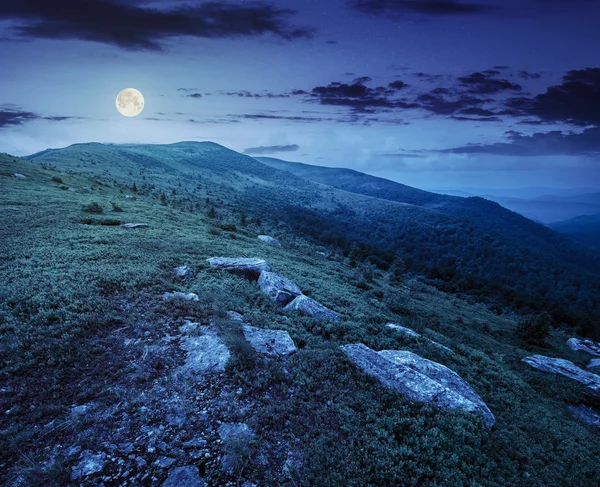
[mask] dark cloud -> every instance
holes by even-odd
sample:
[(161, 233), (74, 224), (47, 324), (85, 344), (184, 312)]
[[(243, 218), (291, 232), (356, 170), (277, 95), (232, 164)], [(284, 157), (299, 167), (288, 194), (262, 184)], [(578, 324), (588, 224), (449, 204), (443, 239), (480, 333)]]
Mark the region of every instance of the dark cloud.
[(558, 155), (581, 156), (600, 156), (600, 127), (586, 129), (580, 133), (555, 131), (526, 135), (513, 131), (507, 132), (508, 142), (489, 144), (472, 144), (460, 147), (439, 151), (446, 153), (479, 154), (490, 154), (508, 156), (543, 156)]
[(444, 77), (443, 75), (435, 74), (429, 74), (421, 72), (417, 72), (412, 75), (420, 79), (431, 82), (437, 81), (443, 78)]
[(239, 90), (241, 91), (224, 92), (222, 91), (216, 92), (216, 94), (243, 98), (265, 98), (269, 99), (280, 98), (287, 98), (291, 96), (291, 94), (303, 94), (302, 90), (290, 94), (286, 93), (279, 94), (266, 91), (256, 93), (245, 90)]
[(494, 9), (494, 8), (483, 3), (475, 3), (452, 0), (352, 0), (351, 4), (353, 8), (360, 11), (371, 15), (375, 14), (385, 16), (400, 16), (408, 14), (419, 14), (427, 16), (447, 16), (466, 15), (484, 13)]
[(286, 115), (266, 114), (231, 114), (227, 116), (234, 119), (251, 120), (279, 120), (283, 121), (304, 122), (316, 122), (331, 121), (336, 122), (341, 120), (335, 118), (317, 117), (310, 117), (298, 116)]
[(281, 152), (293, 152), (299, 150), (299, 146), (296, 144), (292, 144), (288, 145), (263, 146), (247, 148), (242, 152), (245, 154), (252, 155), (256, 155), (269, 154)]
[(188, 97), (198, 99), (202, 98), (203, 96), (202, 94), (195, 92), (193, 93), (187, 94), (186, 97)]
[(79, 117), (65, 116), (43, 116), (33, 112), (21, 110), (17, 107), (4, 105), (6, 106), (0, 106), (0, 128), (12, 126), (24, 125), (25, 123), (37, 120), (45, 120), (55, 122), (66, 121), (68, 120), (79, 119)]
[(541, 78), (542, 74), (534, 72), (530, 72), (526, 70), (521, 70), (518, 74), (519, 77), (523, 79), (537, 79)]
[(112, 0), (3, 0), (0, 4), (0, 18), (19, 22), (15, 29), (20, 36), (29, 38), (77, 39), (107, 43), (134, 50), (161, 50), (166, 39), (181, 36), (212, 38), (246, 37), (269, 34), (288, 40), (311, 37), (312, 30), (290, 26), (285, 20), (296, 12), (288, 9), (281, 9), (267, 3), (231, 4), (212, 2), (178, 7), (167, 10), (160, 10), (128, 2)]
[(419, 95), (417, 99), (420, 108), (424, 109), (437, 115), (452, 115), (458, 112), (479, 108), (489, 100), (469, 95), (459, 95), (453, 99), (449, 99), (443, 95), (449, 92), (447, 89), (441, 88), (425, 94)]
[(400, 80), (397, 80), (390, 83), (389, 83), (388, 87), (395, 90), (399, 90), (404, 88), (408, 86), (407, 84)]
[(475, 94), (491, 94), (509, 90), (512, 91), (521, 91), (522, 87), (507, 80), (494, 78), (495, 75), (499, 74), (499, 71), (495, 70), (489, 70), (482, 72), (476, 72), (464, 77), (459, 77), (458, 79), (468, 92)]

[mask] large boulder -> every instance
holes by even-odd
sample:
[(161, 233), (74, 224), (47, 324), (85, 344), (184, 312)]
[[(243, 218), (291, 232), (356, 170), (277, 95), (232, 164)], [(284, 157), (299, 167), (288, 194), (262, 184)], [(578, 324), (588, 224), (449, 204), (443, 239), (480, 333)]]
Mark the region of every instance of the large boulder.
[(194, 293), (185, 293), (176, 291), (174, 292), (167, 292), (163, 293), (163, 300), (168, 301), (174, 299), (181, 299), (187, 301), (198, 301), (199, 299), (198, 295)]
[(28, 178), (24, 175), (19, 173), (14, 173), (13, 176), (14, 178), (21, 179), (26, 179)]
[(578, 367), (569, 360), (557, 358), (553, 358), (541, 355), (533, 355), (523, 359), (524, 362), (541, 371), (560, 374), (564, 376), (568, 377), (581, 383), (595, 392), (600, 393), (600, 376), (584, 370)]
[(431, 404), (442, 409), (457, 409), (482, 415), (485, 423), (488, 428), (492, 427), (495, 422), (495, 418), (487, 406), (475, 391), (457, 374), (445, 366), (426, 359), (407, 351), (384, 350), (378, 353), (362, 344), (351, 344), (341, 347), (353, 363), (367, 373), (376, 377), (385, 385), (401, 392), (412, 400)]
[(299, 295), (283, 308), (287, 311), (299, 311), (314, 318), (321, 320), (338, 321), (342, 319), (342, 316), (338, 313), (326, 307), (315, 300), (304, 295)]
[(294, 282), (282, 275), (266, 271), (262, 271), (258, 280), (258, 284), (263, 293), (267, 294), (272, 299), (283, 305), (286, 305), (296, 297), (302, 294), (301, 290)]
[(249, 279), (257, 280), (263, 271), (270, 272), (271, 270), (271, 265), (265, 260), (258, 258), (238, 258), (216, 257), (207, 259), (211, 267), (228, 271)]
[(447, 352), (452, 353), (454, 352), (451, 349), (435, 341), (423, 336), (415, 331), (400, 325), (395, 324), (391, 323), (387, 323), (386, 327), (395, 331), (397, 331), (411, 338), (422, 339), (437, 347), (442, 349)]
[(259, 235), (258, 238), (261, 241), (268, 244), (277, 246), (281, 246), (281, 244), (279, 240), (273, 237), (265, 235)]
[(184, 372), (190, 372), (204, 374), (223, 372), (230, 358), (230, 353), (227, 347), (215, 331), (207, 327), (197, 327), (203, 334), (200, 336), (190, 336), (182, 338), (180, 345), (187, 353), (185, 364), (179, 369)]
[(243, 330), (245, 338), (256, 351), (260, 353), (284, 357), (296, 351), (296, 347), (288, 332), (283, 330), (270, 330), (262, 329), (247, 325), (243, 325)]
[(171, 470), (166, 480), (162, 485), (162, 487), (205, 487), (206, 485), (204, 481), (200, 476), (198, 468), (194, 466), (184, 466), (182, 467), (178, 467)]
[(172, 272), (173, 272), (174, 277), (182, 278), (185, 279), (193, 277), (193, 272), (189, 267), (185, 266), (178, 266), (180, 267), (175, 267)]
[(567, 344), (572, 350), (577, 351), (583, 351), (596, 356), (600, 356), (600, 344), (588, 339), (570, 338), (567, 342)]
[(587, 366), (588, 369), (594, 369), (599, 368), (600, 370), (600, 359), (592, 359)]

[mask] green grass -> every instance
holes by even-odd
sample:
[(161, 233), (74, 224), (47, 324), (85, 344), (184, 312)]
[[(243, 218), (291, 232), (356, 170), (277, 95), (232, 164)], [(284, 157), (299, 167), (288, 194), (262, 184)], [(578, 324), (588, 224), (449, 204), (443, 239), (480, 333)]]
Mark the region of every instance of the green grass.
[[(0, 235), (0, 485), (65, 485), (75, 461), (63, 452), (71, 445), (110, 452), (104, 444), (135, 443), (136, 455), (148, 457), (148, 467), (139, 470), (124, 454), (125, 467), (111, 463), (105, 473), (110, 477), (129, 468), (138, 485), (150, 485), (152, 476), (162, 482), (167, 473), (151, 464), (160, 452), (147, 452), (161, 441), (173, 446), (178, 464), (196, 463), (210, 486), (250, 479), (262, 485), (549, 486), (598, 486), (600, 439), (597, 432), (572, 417), (565, 402), (600, 406), (600, 402), (576, 383), (531, 369), (519, 360), (532, 352), (564, 357), (584, 366), (586, 357), (566, 348), (567, 333), (554, 329), (545, 347), (526, 349), (515, 333), (518, 317), (506, 313), (500, 316), (484, 307), (438, 291), (417, 275), (391, 286), (384, 272), (375, 269), (368, 291), (357, 286), (357, 272), (334, 250), (329, 258), (315, 254), (320, 248), (276, 225), (276, 215), (260, 214), (263, 224), (240, 225), (235, 192), (204, 179), (196, 197), (201, 206), (190, 209), (193, 194), (169, 184), (173, 174), (166, 172), (160, 186), (169, 200), (166, 206), (124, 168), (99, 161), (99, 166), (115, 172), (98, 184), (97, 176), (79, 175), (75, 166), (66, 171), (21, 159), (0, 155), (0, 201), (3, 220)], [(340, 344), (362, 342), (375, 349), (407, 349), (444, 364), (464, 377), (482, 397), (498, 420), (493, 430), (488, 432), (477, 417), (458, 412), (445, 412), (409, 401), (357, 370), (338, 348)], [(294, 314), (287, 315), (259, 291), (256, 284), (208, 268), (205, 258), (218, 255), (262, 257), (316, 299), (349, 318), (340, 323), (322, 323)], [(186, 316), (206, 325), (213, 320), (235, 356), (225, 375), (190, 383), (171, 374), (185, 359), (176, 342), (177, 328)], [(287, 330), (300, 349), (284, 363), (255, 355), (240, 337), (239, 326), (224, 319), (226, 310), (237, 310), (257, 327)], [(205, 408), (213, 419), (247, 422), (260, 434), (249, 456), (232, 475), (223, 472), (217, 459), (224, 447), (217, 445), (214, 424), (202, 419)], [(411, 340), (383, 326), (389, 321), (404, 324), (455, 350), (452, 356), (423, 341)], [(148, 223), (150, 228), (130, 230), (114, 226), (80, 224), (83, 219), (112, 219), (111, 201), (123, 208), (120, 221)], [(208, 438), (210, 457), (187, 458), (179, 444), (196, 435)], [(163, 302), (161, 293), (175, 290), (198, 293), (198, 303)], [(171, 278), (171, 268), (188, 264), (196, 274), (188, 283)], [(257, 234), (270, 234), (281, 239), (283, 247), (267, 246), (256, 239)], [(91, 414), (73, 419), (71, 406), (93, 403)], [(94, 201), (104, 208), (104, 215), (91, 215), (82, 209)], [(206, 197), (217, 203), (217, 220), (208, 217)], [(185, 427), (175, 425), (167, 419), (182, 413), (189, 419)], [(124, 198), (135, 179), (140, 190), (136, 200)], [(29, 177), (25, 180), (7, 177), (16, 171)], [(61, 190), (56, 178), (75, 191)]]

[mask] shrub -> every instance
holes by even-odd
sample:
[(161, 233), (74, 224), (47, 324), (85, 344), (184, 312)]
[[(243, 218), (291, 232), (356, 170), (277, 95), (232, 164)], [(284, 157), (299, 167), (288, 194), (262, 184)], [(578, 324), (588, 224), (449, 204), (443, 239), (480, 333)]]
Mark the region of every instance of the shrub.
[(546, 313), (535, 316), (530, 316), (520, 320), (517, 326), (516, 331), (517, 335), (524, 341), (529, 344), (542, 345), (550, 333), (551, 317)]
[(111, 202), (112, 207), (112, 211), (115, 212), (123, 212), (123, 209), (113, 202)]
[(62, 184), (63, 182), (61, 178), (56, 176), (54, 176), (50, 179), (54, 182), (56, 182)]
[(83, 211), (90, 213), (103, 213), (103, 210), (101, 206), (96, 202), (92, 202), (91, 204), (83, 208)]

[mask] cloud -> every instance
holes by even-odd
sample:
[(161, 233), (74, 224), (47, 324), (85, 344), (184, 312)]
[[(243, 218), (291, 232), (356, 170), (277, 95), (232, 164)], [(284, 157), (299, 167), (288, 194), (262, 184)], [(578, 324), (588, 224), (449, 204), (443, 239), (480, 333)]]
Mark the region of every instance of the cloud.
[(253, 155), (269, 154), (273, 153), (284, 152), (294, 152), (299, 150), (299, 146), (296, 144), (291, 144), (289, 145), (261, 146), (248, 148), (243, 151), (244, 154)]
[(507, 156), (519, 156), (523, 157), (564, 155), (575, 156), (600, 156), (600, 127), (587, 129), (580, 133), (553, 131), (528, 135), (513, 131), (507, 132), (508, 142), (504, 142), (489, 144), (470, 144), (465, 146), (438, 151), (443, 153), (476, 154), (489, 154)]
[(359, 11), (370, 15), (374, 14), (384, 16), (400, 16), (408, 14), (417, 14), (435, 17), (479, 14), (494, 10), (494, 7), (481, 3), (475, 3), (452, 0), (353, 0), (350, 6)]
[(502, 91), (521, 91), (522, 87), (507, 80), (494, 78), (495, 75), (499, 74), (499, 71), (495, 70), (489, 70), (482, 72), (476, 72), (469, 75), (458, 78), (462, 85), (469, 93), (478, 94), (491, 94), (498, 93)]
[(277, 120), (299, 122), (315, 122), (332, 121), (336, 122), (341, 120), (335, 118), (317, 117), (310, 117), (300, 116), (286, 115), (264, 114), (231, 114), (227, 116), (235, 119), (256, 120)]
[(526, 70), (521, 70), (518, 74), (519, 77), (523, 79), (537, 79), (541, 78), (542, 74), (534, 72), (530, 72)]
[(267, 3), (229, 4), (216, 2), (179, 6), (166, 10), (160, 10), (135, 3), (111, 0), (4, 0), (0, 4), (0, 19), (11, 20), (18, 23), (14, 29), (19, 36), (28, 38), (76, 39), (106, 43), (132, 50), (162, 50), (164, 41), (172, 37), (187, 36), (205, 38), (251, 37), (268, 34), (288, 40), (312, 37), (311, 29), (293, 27), (285, 21), (296, 12), (289, 9), (281, 9)]
[(44, 116), (33, 112), (21, 110), (17, 107), (10, 105), (0, 106), (0, 128), (6, 127), (23, 125), (25, 123), (37, 120), (45, 120), (54, 122), (67, 121), (67, 120), (80, 119), (80, 117), (64, 116)]

